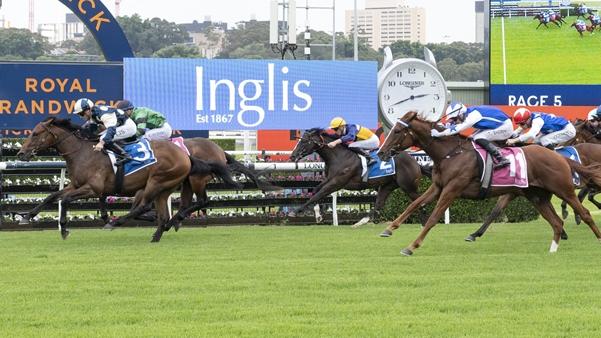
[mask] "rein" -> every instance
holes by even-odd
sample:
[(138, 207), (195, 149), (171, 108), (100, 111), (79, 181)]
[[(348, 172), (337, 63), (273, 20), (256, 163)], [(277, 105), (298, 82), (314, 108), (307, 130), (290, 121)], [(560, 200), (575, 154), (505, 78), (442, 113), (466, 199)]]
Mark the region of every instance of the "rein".
[[(65, 153), (61, 153), (58, 149), (57, 147), (64, 141), (68, 139), (72, 136), (74, 136), (77, 131), (69, 132), (68, 132), (66, 136), (62, 138), (59, 138), (47, 125), (43, 124), (40, 125), (50, 134), (55, 138), (56, 142), (49, 146), (48, 148), (54, 148), (58, 151), (60, 156), (64, 156), (72, 154), (79, 151), (81, 148), (81, 143), (78, 148), (70, 152)], [(36, 153), (38, 149), (34, 149), (34, 153)]]

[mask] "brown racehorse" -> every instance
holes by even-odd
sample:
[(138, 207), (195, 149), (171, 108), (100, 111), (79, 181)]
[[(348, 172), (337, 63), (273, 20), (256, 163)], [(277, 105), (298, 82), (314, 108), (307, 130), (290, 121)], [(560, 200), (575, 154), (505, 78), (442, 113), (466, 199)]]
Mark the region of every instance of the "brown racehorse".
[[(480, 180), (476, 153), (471, 143), (464, 137), (457, 135), (434, 139), (431, 135), (431, 131), (437, 124), (420, 119), (415, 112), (409, 112), (395, 124), (379, 151), (379, 157), (388, 158), (392, 152), (405, 149), (411, 146), (417, 146), (424, 150), (432, 159), (434, 163), (432, 184), (424, 194), (410, 204), (407, 208), (385, 231), (391, 232), (407, 219), (417, 208), (438, 198), (436, 206), (416, 240), (408, 247), (400, 252), (405, 255), (410, 255), (421, 246), (428, 233), (455, 199), (459, 197), (474, 199), (479, 198)], [(491, 197), (508, 194), (524, 195), (551, 225), (554, 235), (549, 252), (557, 252), (564, 221), (555, 213), (550, 199), (553, 194), (567, 201), (589, 226), (601, 244), (601, 233), (595, 224), (590, 214), (577, 199), (573, 188), (571, 170), (577, 171), (582, 177), (597, 184), (601, 183), (601, 173), (597, 173), (595, 169), (583, 166), (543, 147), (531, 145), (523, 148), (526, 161), (529, 184), (528, 188), (506, 187), (491, 187), (490, 192)]]
[[(30, 160), (37, 152), (53, 147), (66, 161), (71, 181), (66, 188), (48, 196), (42, 204), (62, 200), (62, 211), (60, 216), (61, 234), (65, 240), (70, 233), (65, 227), (67, 222), (66, 213), (71, 202), (80, 199), (105, 196), (115, 193), (115, 175), (109, 157), (92, 149), (94, 142), (80, 137), (80, 127), (67, 120), (49, 118), (36, 125), (18, 153), (19, 160)], [(128, 214), (109, 223), (111, 227), (123, 224), (127, 220), (148, 211), (154, 201), (157, 211), (157, 229), (152, 238), (152, 242), (158, 242), (164, 230), (163, 226), (169, 219), (167, 204), (167, 197), (190, 175), (211, 176), (215, 174), (231, 184), (236, 185), (225, 166), (215, 162), (207, 162), (188, 156), (170, 141), (152, 141), (151, 146), (157, 160), (154, 164), (125, 177), (121, 195), (132, 196), (141, 189), (138, 202)]]

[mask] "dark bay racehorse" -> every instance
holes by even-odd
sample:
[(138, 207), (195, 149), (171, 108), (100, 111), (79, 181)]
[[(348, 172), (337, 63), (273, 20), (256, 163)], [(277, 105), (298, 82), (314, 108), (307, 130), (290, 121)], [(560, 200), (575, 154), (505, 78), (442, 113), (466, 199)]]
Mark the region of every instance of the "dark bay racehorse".
[[(400, 252), (405, 255), (410, 255), (421, 246), (428, 233), (455, 199), (459, 197), (478, 199), (480, 191), (480, 178), (476, 153), (471, 143), (466, 138), (457, 135), (434, 139), (431, 135), (431, 129), (435, 128), (436, 124), (419, 119), (416, 112), (410, 112), (398, 121), (379, 150), (380, 158), (387, 158), (392, 152), (405, 149), (411, 146), (418, 146), (432, 158), (434, 165), (432, 184), (424, 194), (414, 201), (407, 208), (386, 230), (393, 231), (411, 215), (418, 207), (438, 199), (435, 207), (420, 234), (412, 244)], [(564, 221), (555, 213), (550, 199), (553, 194), (568, 202), (589, 226), (601, 244), (601, 234), (590, 214), (577, 199), (573, 188), (571, 171), (575, 170), (585, 179), (596, 184), (601, 183), (601, 173), (594, 168), (585, 167), (567, 159), (551, 150), (538, 146), (531, 145), (522, 148), (527, 164), (527, 174), (530, 185), (526, 188), (492, 186), (489, 192), (491, 197), (509, 194), (524, 195), (551, 225), (554, 233), (549, 252), (557, 252)]]
[[(390, 193), (399, 187), (413, 200), (419, 197), (418, 189), (419, 181), (422, 175), (422, 170), (415, 159), (408, 154), (403, 152), (394, 157), (396, 169), (395, 175), (371, 179), (366, 182), (362, 181), (362, 164), (356, 153), (341, 145), (331, 149), (326, 145), (337, 138), (319, 128), (315, 128), (306, 131), (299, 140), (290, 157), (291, 160), (296, 162), (308, 155), (317, 152), (326, 164), (326, 177), (313, 191), (313, 195), (310, 199), (291, 214), (292, 216), (332, 193), (341, 189), (356, 190), (362, 190), (372, 188), (378, 191), (372, 217), (384, 207), (386, 200)], [(366, 223), (368, 218), (357, 224)]]
[(583, 5), (579, 5), (574, 7), (574, 10), (577, 14), (577, 18), (581, 17), (585, 18), (585, 15), (589, 14), (590, 15), (594, 15), (594, 11), (595, 12), (598, 10), (594, 10), (587, 7), (581, 6)]
[[(538, 26), (535, 28), (537, 29), (542, 25), (543, 25), (547, 28), (549, 28), (545, 19), (541, 14), (538, 14), (533, 17), (533, 20), (537, 19), (539, 22)], [(554, 24), (559, 27), (561, 27), (561, 24), (566, 22), (560, 16), (559, 19), (552, 18), (552, 16), (549, 17), (549, 22), (553, 23)]]
[(577, 23), (575, 22), (569, 27), (575, 27), (575, 28), (581, 37), (584, 37), (583, 32), (586, 31), (590, 32), (592, 35), (594, 28), (593, 26), (585, 25), (577, 25)]
[[(94, 142), (81, 137), (79, 126), (73, 124), (68, 120), (49, 118), (37, 124), (18, 153), (19, 160), (30, 160), (37, 152), (50, 148), (56, 149), (65, 160), (71, 181), (66, 188), (48, 196), (41, 205), (50, 203), (62, 199), (62, 211), (59, 217), (63, 239), (67, 238), (69, 231), (65, 228), (67, 221), (66, 214), (70, 203), (74, 200), (104, 196), (115, 194), (115, 175), (109, 157), (92, 149)], [(164, 230), (163, 226), (169, 219), (167, 204), (167, 197), (190, 175), (211, 176), (215, 174), (230, 184), (235, 185), (226, 167), (219, 163), (203, 161), (187, 155), (171, 142), (165, 141), (152, 141), (151, 146), (157, 160), (154, 164), (125, 177), (121, 195), (132, 196), (141, 190), (138, 202), (128, 214), (109, 223), (110, 227), (118, 225), (149, 210), (154, 201), (157, 212), (157, 229), (152, 238), (152, 242), (158, 242)], [(30, 214), (37, 214), (41, 208), (37, 206)]]

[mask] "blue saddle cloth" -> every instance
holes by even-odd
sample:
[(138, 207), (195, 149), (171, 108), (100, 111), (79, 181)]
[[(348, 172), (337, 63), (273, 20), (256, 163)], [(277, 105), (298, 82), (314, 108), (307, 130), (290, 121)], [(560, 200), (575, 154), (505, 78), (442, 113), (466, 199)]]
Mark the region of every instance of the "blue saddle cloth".
[(377, 150), (370, 152), (371, 157), (377, 161), (368, 167), (368, 179), (373, 179), (386, 176), (394, 175), (396, 172), (395, 163), (393, 158), (387, 161), (381, 161), (377, 155)]
[[(571, 146), (566, 146), (568, 147), (563, 147), (555, 148), (555, 151), (565, 157), (577, 162), (581, 164), (581, 160), (579, 156), (578, 152), (575, 148)], [(579, 173), (574, 172), (572, 173), (573, 179), (574, 186), (575, 185), (579, 185), (580, 183), (580, 178), (578, 174)]]
[(157, 161), (148, 140), (142, 139), (137, 142), (124, 145), (123, 148), (133, 159), (123, 163), (125, 176), (132, 174), (140, 170), (157, 162)]

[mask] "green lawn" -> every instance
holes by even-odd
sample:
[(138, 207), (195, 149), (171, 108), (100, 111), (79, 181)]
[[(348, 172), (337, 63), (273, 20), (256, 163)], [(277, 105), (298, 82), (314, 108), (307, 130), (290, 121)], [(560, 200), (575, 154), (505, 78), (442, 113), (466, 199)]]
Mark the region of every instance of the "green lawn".
[(413, 240), (419, 230), (417, 225), (403, 225), (390, 239), (376, 237), (384, 225), (370, 225), (358, 230), (342, 227), (313, 226), (309, 227), (257, 226), (234, 227), (186, 228), (177, 233), (167, 233), (160, 244), (149, 244), (151, 228), (121, 229), (112, 232), (73, 229), (71, 238), (63, 242), (56, 231), (30, 232), (0, 232), (1, 248), (0, 337), (55, 337), (208, 336), (372, 337), (537, 336), (601, 336), (599, 292), (601, 245), (586, 227), (566, 222), (570, 239), (561, 243), (558, 254), (548, 254), (552, 231), (547, 224), (537, 221), (525, 224), (495, 224), (484, 238), (475, 243), (465, 243), (462, 239), (479, 225), (438, 225), (413, 257), (400, 257), (399, 250)]
[[(548, 29), (542, 26), (537, 30), (538, 21), (528, 17), (505, 18), (506, 55), (507, 63), (507, 84), (597, 84), (601, 83), (601, 74), (598, 70), (601, 65), (601, 31), (597, 31), (592, 35), (586, 31), (581, 39), (574, 27), (568, 27), (576, 20), (574, 16), (564, 19), (568, 22), (561, 29), (550, 23)], [(503, 84), (503, 73), (501, 31), (501, 18), (491, 18), (491, 84)]]

